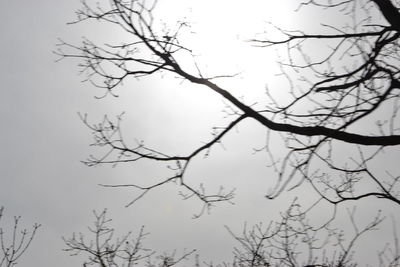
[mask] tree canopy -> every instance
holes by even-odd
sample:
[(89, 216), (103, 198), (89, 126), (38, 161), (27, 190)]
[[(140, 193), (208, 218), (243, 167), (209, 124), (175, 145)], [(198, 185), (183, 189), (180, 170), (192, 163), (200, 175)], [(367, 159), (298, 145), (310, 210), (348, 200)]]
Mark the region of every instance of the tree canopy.
[[(237, 79), (237, 74), (226, 74), (224, 70), (211, 76), (205, 75), (206, 70), (196, 60), (197, 56), (185, 39), (192, 26), (188, 21), (178, 19), (173, 26), (163, 27), (162, 18), (156, 17), (158, 1), (138, 0), (112, 0), (107, 3), (94, 4), (83, 0), (83, 8), (77, 12), (76, 24), (92, 20), (103, 22), (124, 32), (126, 39), (110, 40), (105, 45), (85, 38), (80, 46), (61, 41), (59, 55), (63, 58), (77, 58), (88, 81), (104, 91), (104, 97), (115, 95), (117, 88), (130, 78), (140, 79), (161, 75), (165, 78), (182, 80), (182, 85), (195, 84), (218, 95), (226, 104), (225, 127), (217, 126), (210, 129), (211, 135), (209, 140), (186, 154), (160, 150), (139, 140), (135, 145), (122, 134), (121, 125), (128, 122), (118, 117), (114, 120), (106, 116), (101, 122), (92, 124), (84, 114), (81, 119), (93, 133), (94, 145), (104, 152), (90, 157), (85, 162), (88, 166), (149, 161), (166, 164), (165, 177), (156, 182), (145, 185), (136, 184), (106, 185), (110, 187), (132, 187), (139, 192), (129, 205), (141, 198), (150, 191), (170, 183), (176, 183), (180, 188), (184, 199), (196, 198), (204, 204), (198, 216), (218, 202), (232, 201), (235, 192), (222, 188), (214, 193), (209, 193), (206, 185), (194, 186), (188, 174), (192, 162), (208, 156), (213, 147), (221, 143), (228, 134), (245, 121), (253, 120), (266, 129), (265, 147), (254, 151), (269, 156), (269, 165), (276, 171), (276, 186), (266, 193), (267, 199), (273, 199), (287, 191), (307, 186), (318, 198), (312, 205), (301, 210), (296, 201), (282, 214), (282, 221), (265, 229), (257, 226), (240, 237), (232, 234), (245, 248), (235, 252), (237, 266), (356, 266), (351, 257), (355, 242), (364, 233), (377, 227), (383, 219), (379, 210), (371, 210), (372, 221), (361, 229), (355, 222), (353, 212), (349, 212), (350, 224), (355, 230), (355, 235), (343, 246), (343, 235), (330, 226), (336, 216), (318, 226), (312, 226), (304, 217), (312, 210), (324, 205), (332, 205), (336, 211), (340, 203), (372, 198), (400, 205), (398, 175), (389, 161), (382, 168), (382, 158), (395, 152), (400, 143), (399, 122), (399, 55), (400, 17), (398, 0), (312, 0), (301, 2), (296, 12), (311, 9), (315, 12), (325, 12), (344, 19), (328, 24), (316, 21), (318, 32), (311, 32), (299, 28), (283, 29), (272, 21), (263, 32), (244, 42), (260, 51), (276, 48), (286, 52), (278, 60), (284, 82), (277, 88), (267, 86), (264, 98), (254, 104), (248, 102), (225, 86), (224, 81)], [(390, 257), (380, 261), (383, 266), (397, 266), (400, 255), (397, 250)], [(332, 243), (340, 247), (337, 253), (314, 255), (315, 251), (323, 251)], [(331, 241), (321, 242), (320, 232)], [(283, 147), (274, 146), (276, 139), (283, 143)], [(277, 97), (277, 91), (283, 91), (287, 95)], [(299, 256), (307, 250), (308, 256)]]

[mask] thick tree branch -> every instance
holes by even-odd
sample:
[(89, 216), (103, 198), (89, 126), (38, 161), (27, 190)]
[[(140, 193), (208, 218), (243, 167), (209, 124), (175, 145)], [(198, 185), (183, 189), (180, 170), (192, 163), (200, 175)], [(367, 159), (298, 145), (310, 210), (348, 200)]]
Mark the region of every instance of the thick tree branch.
[(372, 0), (379, 8), (384, 17), (395, 30), (400, 31), (400, 14), (398, 8), (394, 6), (394, 5), (391, 0)]

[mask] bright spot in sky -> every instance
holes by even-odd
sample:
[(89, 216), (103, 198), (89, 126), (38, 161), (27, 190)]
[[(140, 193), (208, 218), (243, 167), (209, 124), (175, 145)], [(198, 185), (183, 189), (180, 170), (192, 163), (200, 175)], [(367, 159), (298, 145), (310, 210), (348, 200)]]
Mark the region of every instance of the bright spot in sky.
[(231, 91), (237, 89), (239, 96), (245, 94), (247, 98), (253, 96), (256, 91), (264, 93), (265, 86), (273, 75), (280, 71), (276, 62), (276, 50), (255, 47), (249, 40), (258, 37), (278, 38), (276, 31), (264, 32), (267, 28), (271, 29), (269, 23), (289, 28), (290, 22), (285, 15), (293, 10), (296, 6), (289, 5), (289, 1), (269, 1), (255, 0), (245, 1), (219, 0), (189, 1), (177, 0), (175, 1), (159, 1), (158, 11), (163, 20), (172, 24), (184, 20), (189, 22), (191, 26), (190, 31), (181, 42), (185, 46), (193, 51), (194, 58), (188, 57), (183, 61), (195, 74), (197, 71), (192, 61), (195, 61), (204, 77), (239, 74), (234, 78), (216, 80), (217, 84)]

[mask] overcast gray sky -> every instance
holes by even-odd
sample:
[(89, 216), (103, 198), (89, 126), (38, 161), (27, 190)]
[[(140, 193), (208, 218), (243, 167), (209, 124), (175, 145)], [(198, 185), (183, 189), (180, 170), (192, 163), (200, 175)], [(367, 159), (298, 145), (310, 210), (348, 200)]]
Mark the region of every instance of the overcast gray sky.
[[(197, 146), (210, 137), (210, 129), (223, 121), (223, 101), (211, 94), (180, 85), (180, 80), (168, 79), (133, 81), (117, 91), (119, 98), (94, 99), (101, 93), (88, 83), (80, 83), (84, 76), (78, 76), (77, 60), (65, 60), (55, 64), (57, 56), (53, 54), (58, 37), (75, 44), (88, 33), (101, 38), (104, 29), (65, 25), (75, 18), (74, 12), (80, 5), (78, 0), (56, 0), (23, 1), (1, 0), (0, 5), (0, 72), (1, 84), (0, 107), (0, 137), (2, 141), (0, 156), (0, 203), (5, 209), (3, 225), (8, 226), (13, 215), (22, 215), (22, 226), (29, 228), (35, 221), (42, 224), (32, 245), (18, 266), (79, 266), (80, 260), (67, 256), (61, 237), (85, 230), (93, 221), (92, 210), (108, 209), (120, 234), (130, 230), (138, 230), (143, 224), (151, 234), (145, 244), (159, 252), (197, 248), (203, 260), (212, 261), (231, 260), (232, 239), (224, 229), (225, 224), (239, 231), (245, 222), (252, 223), (270, 220), (286, 207), (291, 198), (281, 198), (273, 202), (267, 201), (263, 196), (274, 183), (274, 173), (266, 167), (265, 155), (252, 155), (252, 148), (263, 146), (265, 131), (250, 122), (239, 127), (237, 133), (229, 135), (222, 147), (216, 149), (210, 158), (197, 162), (193, 169), (192, 177), (213, 186), (224, 185), (228, 188), (237, 188), (236, 205), (221, 204), (196, 221), (191, 216), (198, 211), (200, 203), (193, 201), (182, 201), (178, 195), (179, 187), (169, 186), (151, 193), (130, 208), (123, 207), (136, 196), (130, 189), (104, 189), (97, 184), (127, 183), (160, 174), (162, 170), (149, 171), (144, 165), (88, 168), (81, 163), (93, 150), (88, 146), (91, 141), (90, 132), (79, 119), (77, 113), (87, 113), (90, 121), (97, 122), (105, 113), (114, 116), (126, 111), (123, 124), (127, 134), (161, 149), (186, 152), (189, 148)], [(190, 18), (198, 23), (198, 34), (211, 34), (210, 40), (219, 36), (239, 40), (257, 31), (263, 24), (258, 25), (250, 31), (240, 23), (233, 28), (231, 24), (242, 14), (253, 14), (248, 17), (251, 23), (265, 15), (253, 0), (248, 7), (240, 7), (239, 1), (232, 6), (227, 20), (218, 24), (226, 0), (211, 10), (209, 2), (197, 1), (190, 10), (188, 0), (184, 5), (177, 0), (175, 5), (182, 8), (177, 14), (173, 13), (174, 5), (162, 7), (169, 19), (177, 19), (186, 12)], [(263, 92), (266, 78), (276, 71), (273, 65), (254, 64), (258, 56), (252, 52), (238, 54), (239, 61), (228, 62), (232, 55), (243, 43), (229, 45), (231, 50), (219, 43), (197, 41), (194, 46), (205, 51), (204, 59), (220, 58), (207, 65), (209, 71), (227, 66), (235, 70), (248, 70), (238, 81), (226, 81), (226, 85), (254, 87)], [(274, 0), (274, 12), (268, 11), (265, 19), (290, 24), (291, 20), (284, 20), (277, 10), (292, 10), (285, 0), (280, 8)], [(256, 93), (247, 95), (249, 101), (258, 97)], [(262, 73), (268, 68), (268, 74)], [(244, 77), (250, 78), (251, 84)]]
[[(80, 6), (78, 1), (0, 1), (0, 49), (1, 59), (0, 64), (1, 90), (0, 105), (2, 150), (0, 164), (1, 175), (0, 202), (5, 208), (3, 223), (6, 229), (13, 215), (22, 215), (22, 226), (29, 228), (35, 221), (42, 225), (32, 245), (20, 262), (19, 266), (78, 266), (78, 262), (63, 252), (62, 236), (69, 236), (75, 231), (84, 231), (93, 221), (92, 210), (107, 208), (121, 234), (131, 229), (136, 230), (143, 224), (152, 235), (148, 239), (147, 245), (161, 252), (165, 250), (198, 248), (207, 260), (230, 259), (231, 252), (231, 239), (223, 227), (224, 223), (240, 229), (245, 220), (258, 221), (266, 215), (263, 211), (266, 206), (262, 192), (246, 197), (235, 206), (225, 205), (216, 208), (212, 213), (197, 220), (190, 219), (199, 209), (199, 202), (184, 202), (177, 196), (178, 190), (172, 186), (155, 192), (130, 208), (123, 208), (135, 195), (129, 190), (103, 189), (96, 184), (126, 181), (145, 175), (140, 167), (132, 168), (121, 166), (113, 169), (108, 167), (89, 168), (80, 163), (92, 152), (88, 145), (91, 141), (90, 131), (84, 127), (76, 112), (87, 113), (94, 123), (104, 114), (116, 115), (127, 110), (125, 118), (127, 126), (134, 121), (134, 127), (137, 138), (172, 148), (180, 142), (190, 143), (195, 146), (209, 137), (211, 121), (200, 125), (187, 127), (189, 122), (200, 117), (216, 118), (215, 114), (221, 110), (222, 102), (217, 99), (203, 99), (209, 103), (204, 111), (204, 103), (198, 103), (180, 91), (177, 96), (161, 87), (161, 93), (152, 89), (153, 85), (160, 87), (160, 82), (146, 81), (142, 84), (136, 83), (137, 87), (119, 91), (121, 98), (93, 99), (99, 92), (89, 84), (80, 82), (84, 77), (78, 75), (77, 62), (66, 60), (55, 64), (57, 57), (53, 53), (58, 38), (77, 43), (85, 32), (80, 26), (67, 26), (66, 23), (75, 19), (75, 10)], [(198, 167), (205, 169), (204, 174), (214, 175), (211, 179), (220, 179), (219, 184), (236, 179), (237, 171), (231, 168), (240, 157), (235, 157), (235, 149), (229, 148), (234, 153), (228, 153), (229, 161), (218, 159)], [(240, 176), (252, 176), (246, 165)], [(238, 147), (251, 155), (251, 147)], [(255, 179), (251, 182), (237, 180), (238, 185), (245, 183), (257, 183)], [(229, 166), (218, 168), (213, 173), (214, 166), (225, 164)], [(168, 85), (174, 90), (179, 80)], [(181, 110), (171, 109), (177, 103), (181, 106)], [(193, 108), (192, 116), (183, 116)], [(247, 194), (248, 187), (238, 196)], [(229, 187), (235, 187), (235, 183), (229, 182)], [(252, 209), (239, 209), (251, 205)]]

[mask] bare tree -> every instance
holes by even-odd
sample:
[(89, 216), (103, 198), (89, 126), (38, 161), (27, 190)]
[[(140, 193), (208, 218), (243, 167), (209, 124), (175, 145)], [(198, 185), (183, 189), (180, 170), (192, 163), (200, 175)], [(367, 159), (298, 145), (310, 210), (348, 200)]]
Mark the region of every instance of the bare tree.
[(114, 238), (115, 229), (110, 226), (111, 220), (107, 218), (106, 209), (100, 213), (94, 212), (95, 219), (93, 227), (89, 227), (90, 234), (94, 237), (87, 239), (83, 233), (75, 234), (69, 239), (64, 238), (64, 242), (66, 246), (64, 250), (72, 256), (76, 256), (81, 253), (88, 259), (84, 261), (83, 266), (89, 266), (114, 267), (118, 266), (125, 267), (129, 267), (137, 265), (152, 267), (166, 267), (173, 266), (186, 259), (196, 251), (183, 252), (182, 256), (177, 256), (175, 252), (168, 254), (155, 255), (155, 251), (144, 247), (143, 243), (147, 234), (142, 226), (136, 238), (131, 237), (131, 231), (120, 238)]
[[(143, 186), (136, 184), (112, 186), (133, 187), (141, 192), (130, 204), (142, 197), (152, 189), (173, 182), (182, 187), (184, 198), (196, 197), (205, 204), (200, 214), (217, 202), (231, 201), (234, 195), (232, 191), (221, 190), (214, 193), (207, 192), (205, 187), (192, 185), (186, 175), (191, 162), (205, 155), (238, 125), (247, 120), (254, 120), (267, 130), (266, 146), (255, 151), (267, 153), (277, 174), (277, 185), (266, 196), (272, 200), (286, 190), (296, 188), (308, 183), (320, 197), (312, 207), (316, 207), (320, 203), (331, 203), (335, 210), (340, 203), (374, 197), (399, 204), (399, 174), (385, 169), (375, 168), (385, 152), (392, 152), (400, 143), (398, 114), (399, 110), (400, 17), (398, 0), (308, 0), (299, 4), (298, 12), (308, 8), (327, 10), (347, 19), (344, 25), (340, 19), (336, 24), (323, 24), (320, 33), (308, 33), (300, 29), (288, 30), (273, 26), (284, 38), (276, 40), (268, 38), (268, 34), (258, 36), (249, 42), (260, 49), (281, 46), (287, 47), (287, 54), (280, 63), (283, 76), (287, 82), (287, 96), (284, 101), (273, 96), (277, 88), (269, 88), (266, 92), (267, 100), (264, 104), (251, 105), (217, 83), (216, 78), (228, 78), (233, 76), (217, 74), (211, 77), (206, 77), (199, 66), (193, 61), (194, 69), (181, 62), (182, 55), (191, 55), (192, 51), (180, 38), (182, 31), (189, 27), (188, 22), (177, 22), (175, 27), (165, 29), (157, 26), (158, 19), (153, 17), (158, 1), (134, 0), (112, 0), (107, 4), (93, 5), (83, 0), (83, 9), (77, 12), (77, 23), (89, 20), (100, 20), (123, 30), (129, 35), (129, 40), (101, 45), (86, 39), (80, 47), (61, 41), (61, 50), (57, 53), (62, 57), (80, 58), (80, 65), (88, 75), (88, 79), (97, 87), (104, 89), (105, 95), (114, 95), (116, 87), (131, 77), (140, 78), (146, 76), (171, 73), (183, 80), (200, 86), (217, 94), (229, 105), (226, 126), (213, 128), (211, 139), (186, 155), (175, 155), (153, 148), (142, 142), (133, 147), (122, 137), (120, 116), (114, 121), (106, 117), (100, 123), (91, 124), (84, 115), (81, 120), (94, 132), (94, 146), (105, 148), (105, 152), (99, 156), (91, 156), (85, 163), (90, 166), (105, 164), (127, 163), (142, 160), (157, 161), (168, 165), (166, 176), (155, 183)], [(285, 156), (277, 158), (270, 143), (280, 137), (285, 145)], [(342, 151), (353, 151), (352, 155), (346, 158)], [(342, 255), (337, 258), (340, 263), (348, 258)], [(323, 53), (315, 53), (315, 46), (322, 49)]]
[[(131, 238), (131, 231), (119, 238), (114, 237), (115, 229), (109, 225), (113, 222), (107, 218), (106, 210), (100, 213), (94, 212), (95, 219), (94, 226), (88, 228), (91, 236), (89, 238), (83, 233), (75, 234), (70, 238), (64, 240), (66, 246), (64, 250), (72, 256), (82, 255), (86, 258), (82, 266), (98, 266), (105, 267), (124, 266), (128, 267), (136, 265), (152, 267), (183, 266), (196, 266), (247, 267), (280, 266), (331, 267), (343, 267), (358, 266), (354, 256), (355, 248), (360, 245), (360, 240), (367, 232), (377, 230), (384, 219), (379, 211), (370, 222), (361, 224), (355, 218), (356, 209), (347, 210), (349, 223), (352, 227), (351, 233), (338, 229), (327, 223), (317, 228), (310, 224), (299, 204), (295, 200), (285, 212), (281, 213), (281, 221), (272, 221), (266, 226), (260, 223), (248, 229), (246, 225), (240, 235), (233, 233), (231, 229), (227, 228), (238, 245), (233, 250), (233, 259), (229, 262), (216, 264), (201, 261), (199, 255), (193, 256), (196, 250), (184, 251), (179, 257), (176, 252), (157, 254), (154, 250), (143, 247), (146, 234), (142, 226), (136, 238)], [(380, 259), (380, 266), (397, 266), (400, 258), (397, 238), (394, 243), (385, 246), (378, 255)]]
[[(249, 230), (245, 227), (241, 236), (236, 235), (228, 228), (232, 235), (238, 242), (240, 246), (234, 249), (234, 263), (238, 266), (320, 266), (358, 266), (357, 260), (354, 257), (354, 253), (359, 245), (359, 239), (368, 232), (377, 229), (383, 218), (379, 212), (369, 223), (360, 228), (355, 219), (355, 209), (348, 211), (348, 217), (353, 233), (347, 233), (329, 224), (325, 224), (319, 227), (312, 226), (297, 202), (293, 202), (288, 209), (282, 215), (281, 221), (269, 223), (267, 227), (261, 224), (254, 226)], [(396, 261), (399, 255), (390, 257), (390, 263)], [(387, 253), (393, 245), (382, 250), (382, 254)], [(390, 264), (381, 266), (392, 266)]]
[[(37, 230), (40, 226), (39, 224), (34, 224), (30, 233), (27, 229), (20, 229), (19, 225), (20, 217), (14, 217), (14, 222), (12, 232), (7, 234), (8, 231), (5, 231), (3, 227), (0, 227), (0, 244), (1, 248), (0, 253), (0, 267), (9, 267), (14, 266), (18, 264), (18, 260), (22, 257), (32, 243), (33, 239), (36, 234)], [(0, 222), (3, 216), (4, 207), (0, 207)]]

